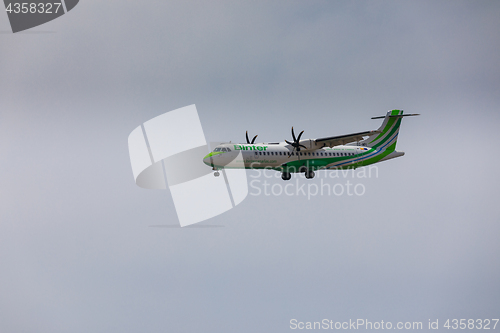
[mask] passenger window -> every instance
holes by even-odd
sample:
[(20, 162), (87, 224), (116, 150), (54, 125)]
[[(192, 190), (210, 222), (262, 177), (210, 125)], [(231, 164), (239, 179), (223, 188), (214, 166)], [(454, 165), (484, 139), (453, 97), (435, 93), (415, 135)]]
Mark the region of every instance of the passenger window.
[(255, 155), (258, 155), (258, 152), (255, 152)]
[(262, 156), (262, 152), (258, 152), (260, 156), (261, 154)]

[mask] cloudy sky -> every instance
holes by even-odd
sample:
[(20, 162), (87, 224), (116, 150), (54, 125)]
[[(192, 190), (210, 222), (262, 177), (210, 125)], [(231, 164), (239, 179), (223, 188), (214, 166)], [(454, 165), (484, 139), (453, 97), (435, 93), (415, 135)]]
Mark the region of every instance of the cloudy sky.
[[(23, 33), (12, 34), (6, 14), (0, 15), (0, 147), (2, 176), (0, 182), (0, 332), (290, 332), (290, 320), (306, 321), (363, 319), (395, 322), (439, 320), (440, 326), (449, 318), (480, 319), (497, 318), (500, 305), (500, 219), (497, 133), (500, 122), (500, 3), (496, 1), (166, 1), (82, 0), (69, 14)], [(376, 129), (381, 121), (369, 119), (396, 108), (423, 116), (403, 120), (397, 149), (407, 152), (404, 157), (378, 164), (378, 177), (329, 179), (333, 183), (363, 183), (367, 192), (361, 196), (279, 196), (251, 195), (233, 210), (202, 223), (208, 228), (164, 228), (151, 226), (178, 224), (169, 190), (144, 190), (134, 185), (126, 138), (134, 128), (157, 115), (195, 103), (208, 141), (244, 141), (245, 130), (265, 141), (289, 139), (291, 126), (304, 131), (304, 137), (314, 138)], [(281, 179), (271, 178), (269, 184), (282, 183)], [(320, 184), (320, 177), (306, 182)]]

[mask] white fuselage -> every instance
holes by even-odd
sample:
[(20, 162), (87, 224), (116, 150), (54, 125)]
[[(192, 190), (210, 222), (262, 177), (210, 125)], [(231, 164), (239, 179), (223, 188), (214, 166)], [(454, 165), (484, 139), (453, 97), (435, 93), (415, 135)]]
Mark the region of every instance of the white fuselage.
[[(303, 162), (317, 169), (329, 168), (339, 166), (353, 165), (359, 153), (369, 150), (368, 148), (355, 146), (336, 146), (332, 148), (326, 147), (313, 150), (302, 150), (299, 152), (293, 151), (289, 144), (283, 143), (235, 144), (228, 143), (219, 145), (216, 149), (222, 149), (217, 152), (212, 153), (212, 156), (207, 156), (204, 160), (205, 164), (209, 165), (216, 169), (225, 167), (236, 168), (278, 168), (285, 164), (291, 164)], [(227, 151), (220, 151), (223, 149)]]

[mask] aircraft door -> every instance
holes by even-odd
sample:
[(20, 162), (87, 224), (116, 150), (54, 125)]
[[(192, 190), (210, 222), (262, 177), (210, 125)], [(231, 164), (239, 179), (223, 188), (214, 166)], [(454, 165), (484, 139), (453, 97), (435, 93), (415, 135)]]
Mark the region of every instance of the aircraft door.
[(354, 168), (360, 167), (361, 165), (360, 160), (359, 162), (360, 155), (362, 151), (359, 147), (356, 147), (355, 150), (355, 154), (356, 160), (354, 164)]

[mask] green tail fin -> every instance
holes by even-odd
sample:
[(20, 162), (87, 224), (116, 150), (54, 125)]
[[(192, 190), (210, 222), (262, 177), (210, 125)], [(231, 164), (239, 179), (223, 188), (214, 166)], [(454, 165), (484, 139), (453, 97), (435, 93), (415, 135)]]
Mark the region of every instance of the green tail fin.
[(361, 145), (369, 147), (376, 149), (382, 149), (390, 151), (394, 151), (396, 147), (396, 144), (403, 115), (403, 110), (394, 110), (386, 112), (388, 113), (384, 116), (371, 118), (373, 119), (384, 118), (383, 123), (377, 131), (377, 133), (370, 136), (366, 139), (360, 142), (360, 146)]

